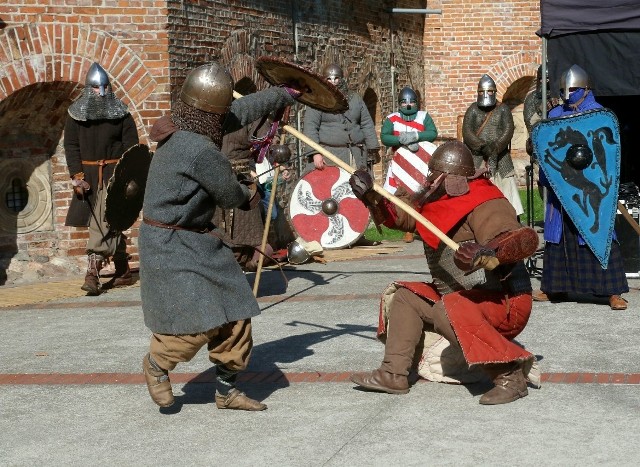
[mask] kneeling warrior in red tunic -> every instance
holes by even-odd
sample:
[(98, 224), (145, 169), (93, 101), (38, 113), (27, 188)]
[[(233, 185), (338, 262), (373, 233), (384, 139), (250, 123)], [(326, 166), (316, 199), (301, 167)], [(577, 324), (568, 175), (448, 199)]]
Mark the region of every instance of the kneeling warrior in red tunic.
[[(369, 390), (398, 394), (409, 393), (408, 376), (423, 334), (423, 327), (427, 324), (461, 350), (469, 367), (479, 365), (493, 381), (496, 386), (480, 398), (480, 404), (501, 404), (511, 402), (528, 394), (525, 376), (534, 361), (533, 355), (512, 341), (526, 326), (532, 309), (531, 284), (522, 260), (535, 252), (538, 245), (538, 236), (533, 229), (521, 226), (510, 203), (480, 170), (475, 170), (471, 152), (462, 142), (452, 141), (438, 147), (429, 163), (430, 174), (426, 186), (410, 199), (421, 214), (460, 245), (455, 252), (420, 224), (417, 229), (423, 239), (432, 282), (398, 282), (399, 288), (389, 306), (384, 358), (381, 367), (367, 374), (353, 374), (350, 380)], [(357, 170), (350, 180), (354, 193), (374, 209), (386, 226), (406, 231), (414, 230), (415, 221), (372, 190), (373, 184), (366, 171)]]

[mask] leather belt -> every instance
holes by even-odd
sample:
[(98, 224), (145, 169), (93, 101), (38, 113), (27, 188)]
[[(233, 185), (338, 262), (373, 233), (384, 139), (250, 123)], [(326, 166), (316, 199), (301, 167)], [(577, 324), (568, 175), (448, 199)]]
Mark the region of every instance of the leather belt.
[(199, 233), (211, 233), (214, 227), (210, 222), (207, 226), (201, 227), (187, 227), (176, 225), (170, 224), (166, 224), (143, 216), (143, 222), (149, 225), (162, 228), (174, 230), (182, 230), (194, 232)]
[(120, 159), (109, 159), (107, 160), (103, 160), (91, 161), (83, 160), (81, 161), (83, 165), (94, 166), (98, 166), (99, 189), (103, 189), (103, 167), (109, 164), (113, 164), (117, 163)]

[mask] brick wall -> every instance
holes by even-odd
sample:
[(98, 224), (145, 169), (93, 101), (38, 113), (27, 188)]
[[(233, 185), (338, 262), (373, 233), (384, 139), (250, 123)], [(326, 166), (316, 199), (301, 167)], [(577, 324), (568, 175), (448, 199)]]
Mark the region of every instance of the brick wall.
[[(535, 73), (541, 45), (534, 33), (538, 26), (538, 1), (497, 2), (450, 0), (429, 0), (428, 9), (442, 9), (443, 15), (389, 14), (389, 8), (425, 8), (425, 2), (416, 0), (298, 1), (111, 0), (84, 2), (78, 0), (42, 2), (7, 0), (0, 7), (0, 110), (0, 158), (45, 155), (51, 162), (54, 230), (21, 235), (0, 235), (0, 245), (26, 259), (49, 251), (58, 256), (82, 257), (87, 234), (81, 229), (65, 228), (63, 223), (71, 193), (61, 140), (65, 109), (79, 93), (90, 63), (98, 60), (110, 73), (115, 93), (129, 105), (144, 143), (148, 143), (148, 131), (154, 120), (169, 109), (171, 101), (189, 69), (211, 60), (221, 60), (237, 80), (248, 79), (260, 89), (268, 86), (255, 70), (255, 58), (264, 55), (282, 57), (319, 71), (326, 63), (337, 62), (344, 67), (350, 86), (366, 97), (378, 128), (384, 116), (394, 110), (396, 97), (392, 96), (391, 67), (396, 67), (395, 91), (408, 84), (418, 91), (434, 118), (442, 136), (455, 137), (457, 119), (475, 97), (475, 87), (481, 74), (488, 71), (496, 80), (501, 96), (517, 79)], [(137, 228), (135, 224), (130, 237), (130, 250), (136, 254)], [(16, 133), (14, 121), (18, 117), (23, 129), (21, 135)], [(23, 146), (6, 143), (19, 140), (30, 143)]]

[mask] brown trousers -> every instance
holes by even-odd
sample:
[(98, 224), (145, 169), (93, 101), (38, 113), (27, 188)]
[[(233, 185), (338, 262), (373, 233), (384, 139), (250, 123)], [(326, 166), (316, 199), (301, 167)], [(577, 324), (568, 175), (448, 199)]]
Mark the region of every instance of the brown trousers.
[(125, 236), (120, 232), (115, 235), (105, 239), (106, 234), (109, 232), (109, 227), (105, 217), (106, 199), (107, 189), (96, 188), (96, 198), (89, 224), (89, 238), (87, 248), (87, 254), (95, 253), (106, 259), (115, 256), (127, 257)]
[(458, 341), (450, 323), (443, 305), (441, 301), (434, 304), (405, 288), (399, 288), (393, 297), (388, 317), (387, 333), (384, 358), (380, 368), (393, 374), (408, 375), (423, 336), (425, 322), (432, 325), (436, 332), (445, 337), (451, 345), (459, 347)]
[(251, 320), (247, 319), (229, 323), (202, 333), (186, 335), (170, 335), (153, 333), (150, 344), (150, 353), (153, 359), (160, 367), (168, 371), (173, 370), (179, 362), (189, 362), (203, 346), (207, 345), (210, 361), (216, 364), (221, 364), (231, 371), (240, 371), (245, 369), (248, 364), (253, 345)]

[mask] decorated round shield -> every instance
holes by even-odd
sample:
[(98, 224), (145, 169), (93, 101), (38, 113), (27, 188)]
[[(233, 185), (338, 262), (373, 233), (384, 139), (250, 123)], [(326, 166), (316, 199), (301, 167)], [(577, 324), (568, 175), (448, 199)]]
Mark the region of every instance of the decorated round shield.
[(315, 170), (303, 176), (294, 187), (288, 207), (288, 213), (291, 226), (302, 239), (308, 242), (318, 241), (324, 249), (338, 249), (347, 247), (353, 244), (362, 237), (369, 223), (369, 211), (363, 203), (355, 197), (349, 183), (350, 174), (342, 168), (330, 166), (322, 170)]
[(116, 166), (107, 188), (105, 216), (110, 228), (117, 231), (124, 231), (131, 227), (137, 219), (142, 207), (148, 172), (151, 161), (151, 154), (147, 145), (138, 144), (127, 150), (122, 156)]
[(295, 99), (313, 108), (330, 113), (341, 113), (348, 110), (348, 101), (336, 86), (329, 82), (322, 76), (301, 66), (287, 62), (281, 59), (272, 57), (259, 57), (256, 61), (257, 71), (273, 86), (285, 85), (303, 93)]
[(428, 163), (437, 146), (430, 142), (418, 142), (418, 151), (413, 152), (404, 147), (398, 148), (390, 163), (384, 186), (386, 190), (393, 194), (401, 186), (410, 194), (417, 192), (425, 183), (429, 172), (428, 167)]

